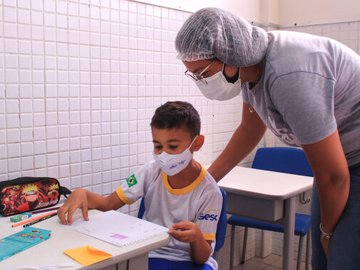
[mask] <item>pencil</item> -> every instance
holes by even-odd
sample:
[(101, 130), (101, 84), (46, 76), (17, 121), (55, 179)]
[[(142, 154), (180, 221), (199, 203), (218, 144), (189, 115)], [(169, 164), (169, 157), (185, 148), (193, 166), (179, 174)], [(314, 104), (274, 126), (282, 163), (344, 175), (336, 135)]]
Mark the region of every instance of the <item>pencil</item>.
[(12, 224), (12, 227), (16, 227), (19, 226), (32, 222), (36, 221), (44, 217), (52, 215), (55, 213), (56, 215), (56, 212), (48, 212), (46, 213), (45, 213), (41, 215), (34, 217), (32, 217), (28, 219)]
[(47, 212), (59, 209), (60, 207), (59, 205), (58, 207), (48, 208), (46, 208), (38, 210), (32, 211), (31, 214), (35, 214), (40, 213)]
[(25, 227), (30, 226), (42, 221), (43, 221), (52, 217), (58, 214), (56, 213), (58, 212), (56, 212), (52, 213), (52, 214), (41, 218), (35, 221), (28, 223), (27, 223), (24, 225), (22, 226)]

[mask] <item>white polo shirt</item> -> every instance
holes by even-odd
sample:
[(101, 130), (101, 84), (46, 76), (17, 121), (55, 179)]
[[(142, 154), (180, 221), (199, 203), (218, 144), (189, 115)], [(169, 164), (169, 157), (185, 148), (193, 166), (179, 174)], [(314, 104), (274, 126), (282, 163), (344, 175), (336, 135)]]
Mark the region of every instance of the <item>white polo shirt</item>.
[[(222, 196), (219, 188), (217, 184), (210, 174), (202, 167), (201, 173), (193, 183), (181, 189), (174, 189), (170, 186), (166, 175), (155, 162), (152, 162), (142, 167), (133, 174), (116, 189), (119, 198), (125, 203), (131, 204), (144, 196), (145, 208), (144, 219), (163, 226), (169, 228), (175, 223), (182, 221), (190, 221), (196, 223), (202, 232), (205, 239), (213, 241), (212, 246), (214, 248), (216, 230), (222, 206)], [(190, 252), (190, 244), (179, 241), (171, 237), (169, 244), (164, 247), (151, 252), (148, 257), (157, 258), (162, 258), (177, 261), (191, 261)], [(211, 256), (206, 263), (216, 270), (218, 265)]]

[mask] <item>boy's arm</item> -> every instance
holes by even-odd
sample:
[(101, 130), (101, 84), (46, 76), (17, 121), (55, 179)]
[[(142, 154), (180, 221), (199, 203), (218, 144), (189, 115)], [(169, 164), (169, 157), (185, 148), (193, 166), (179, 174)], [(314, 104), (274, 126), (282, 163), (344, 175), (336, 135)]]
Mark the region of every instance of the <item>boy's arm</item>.
[(169, 230), (169, 234), (179, 241), (184, 242), (190, 243), (191, 250), (190, 255), (193, 261), (198, 264), (202, 264), (206, 262), (210, 256), (211, 252), (211, 241), (206, 241), (199, 227), (195, 223), (188, 221), (183, 221), (173, 225)]
[(202, 234), (202, 233), (196, 224), (195, 225), (198, 229), (200, 233), (199, 239), (198, 240), (191, 243), (190, 242), (191, 249), (191, 253), (190, 253), (192, 260), (198, 264), (202, 264), (206, 262), (209, 258), (211, 254), (212, 249), (211, 246), (211, 241), (209, 241), (205, 240)]
[(88, 220), (88, 209), (97, 209), (103, 211), (114, 210), (120, 208), (125, 204), (119, 198), (115, 191), (109, 195), (105, 197), (99, 194), (94, 193), (84, 189), (76, 189), (69, 197), (62, 207), (60, 207), (57, 213), (60, 220), (62, 224), (72, 224), (72, 218), (76, 210), (79, 208), (82, 210), (83, 219)]
[(212, 190), (208, 190), (205, 197), (198, 201), (200, 205), (198, 212), (200, 214), (195, 223), (190, 221), (183, 221), (175, 224), (169, 229), (169, 234), (179, 241), (190, 243), (191, 250), (190, 255), (192, 259), (195, 263), (202, 264), (208, 260), (211, 254), (212, 250), (211, 244), (213, 239), (215, 239), (217, 226), (218, 222), (218, 218), (220, 215), (222, 204), (222, 196), (220, 192)]

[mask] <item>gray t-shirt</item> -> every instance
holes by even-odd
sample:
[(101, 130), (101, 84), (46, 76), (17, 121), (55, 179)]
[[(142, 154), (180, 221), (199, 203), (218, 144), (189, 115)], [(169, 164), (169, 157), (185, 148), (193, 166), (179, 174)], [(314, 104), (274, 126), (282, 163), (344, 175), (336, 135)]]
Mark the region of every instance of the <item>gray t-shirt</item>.
[(302, 33), (281, 31), (268, 32), (269, 38), (269, 44), (265, 58), (264, 74), (260, 80), (251, 91), (247, 84), (242, 85), (244, 103), (249, 103), (256, 111), (270, 130), (286, 144), (296, 146), (304, 145), (318, 142), (332, 134), (337, 127), (349, 166), (360, 163), (360, 56), (344, 45), (334, 40)]

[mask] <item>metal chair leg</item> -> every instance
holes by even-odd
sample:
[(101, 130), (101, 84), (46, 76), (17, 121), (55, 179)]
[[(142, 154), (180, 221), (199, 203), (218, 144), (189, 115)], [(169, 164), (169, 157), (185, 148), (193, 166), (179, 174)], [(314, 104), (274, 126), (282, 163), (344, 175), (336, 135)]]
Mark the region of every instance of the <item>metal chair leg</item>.
[(245, 260), (246, 252), (247, 241), (248, 235), (248, 229), (249, 228), (245, 227), (244, 236), (243, 244), (242, 255), (240, 264), (244, 264)]
[(310, 252), (311, 236), (311, 230), (310, 228), (307, 234), (306, 252), (305, 265), (305, 270), (309, 270), (310, 258)]
[(296, 269), (299, 270), (300, 270), (301, 264), (301, 260), (303, 248), (303, 236), (299, 236), (299, 244), (298, 249), (297, 264)]
[(217, 262), (219, 259), (219, 255), (220, 257), (219, 252), (220, 251), (214, 251), (212, 258), (213, 257)]
[(235, 233), (235, 225), (231, 225), (231, 237), (230, 241), (231, 239), (230, 248), (230, 265), (229, 269), (232, 270), (234, 266), (234, 245), (235, 239), (234, 241)]

